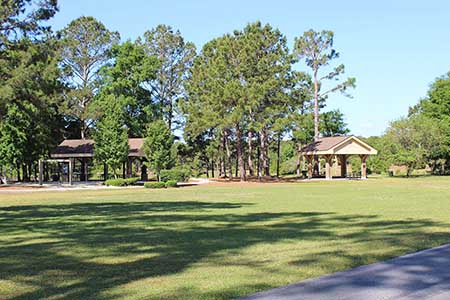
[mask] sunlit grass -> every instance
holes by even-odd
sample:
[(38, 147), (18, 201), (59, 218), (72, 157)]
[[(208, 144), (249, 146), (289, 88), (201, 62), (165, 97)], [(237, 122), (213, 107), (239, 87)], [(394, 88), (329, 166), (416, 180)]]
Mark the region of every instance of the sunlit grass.
[(450, 177), (424, 177), (410, 179), (396, 178), (380, 178), (363, 181), (292, 183), (281, 184), (204, 186), (162, 190), (138, 189), (0, 194), (0, 299), (229, 299), (308, 278), (450, 242)]

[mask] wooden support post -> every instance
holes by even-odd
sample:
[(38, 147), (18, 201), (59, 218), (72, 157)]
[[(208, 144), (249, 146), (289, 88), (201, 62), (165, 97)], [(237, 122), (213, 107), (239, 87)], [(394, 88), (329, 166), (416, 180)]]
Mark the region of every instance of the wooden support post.
[(105, 182), (108, 178), (108, 166), (105, 162), (104, 164), (103, 178)]
[(307, 162), (307, 166), (308, 168), (307, 173), (308, 179), (311, 179), (313, 176), (313, 160), (314, 160), (313, 156), (307, 155), (305, 155), (305, 158)]
[(39, 160), (39, 185), (43, 185), (43, 178), (44, 168), (44, 164), (43, 160)]
[(326, 164), (326, 178), (327, 180), (331, 180), (332, 179), (331, 168), (333, 161), (333, 155), (324, 155), (324, 157)]
[(366, 162), (368, 155), (360, 155), (361, 161), (361, 179), (367, 179), (367, 169)]
[(339, 158), (340, 161), (339, 161), (341, 168), (341, 177), (346, 178), (347, 174), (347, 155), (343, 154), (345, 155), (340, 155)]
[(130, 157), (127, 158), (126, 167), (126, 176), (127, 178), (131, 178), (132, 174), (132, 158)]
[(69, 168), (68, 177), (69, 185), (72, 185), (73, 184), (72, 180), (73, 174), (73, 159), (69, 159)]

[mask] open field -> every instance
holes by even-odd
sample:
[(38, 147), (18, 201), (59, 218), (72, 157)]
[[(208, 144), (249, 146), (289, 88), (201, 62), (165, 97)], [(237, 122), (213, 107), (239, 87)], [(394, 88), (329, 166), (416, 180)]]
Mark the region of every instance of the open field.
[(267, 184), (218, 184), (163, 190), (138, 189), (20, 193), (0, 193), (0, 299), (90, 299), (103, 300), (128, 299), (230, 299), (315, 276), (381, 260), (450, 242), (450, 177), (380, 178), (363, 181), (315, 182)]

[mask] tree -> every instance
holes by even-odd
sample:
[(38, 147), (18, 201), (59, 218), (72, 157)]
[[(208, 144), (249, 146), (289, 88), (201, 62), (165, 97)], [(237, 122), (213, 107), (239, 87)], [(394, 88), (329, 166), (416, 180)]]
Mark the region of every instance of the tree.
[[(139, 44), (128, 41), (120, 45), (114, 45), (111, 51), (111, 56), (114, 61), (113, 63), (102, 68), (99, 95), (113, 95), (124, 100), (124, 122), (128, 130), (128, 137), (142, 137), (145, 133), (145, 125), (158, 118), (158, 110), (155, 103), (149, 102), (150, 96), (149, 91), (142, 87), (143, 83), (155, 78), (158, 62), (157, 58), (146, 54), (143, 47)], [(90, 114), (94, 120), (102, 116), (102, 101), (110, 98), (100, 97), (95, 97), (90, 109)]]
[(355, 78), (349, 78), (342, 82), (333, 86), (327, 90), (321, 91), (324, 80), (339, 80), (339, 76), (343, 74), (345, 68), (343, 64), (337, 66), (330, 72), (322, 76), (319, 75), (319, 71), (330, 64), (335, 59), (339, 57), (339, 54), (333, 47), (334, 32), (330, 31), (325, 31), (318, 32), (310, 30), (303, 34), (303, 36), (295, 39), (294, 51), (298, 58), (299, 59), (305, 59), (306, 65), (311, 68), (314, 87), (314, 91), (313, 95), (314, 99), (314, 139), (317, 140), (320, 134), (319, 121), (319, 105), (321, 100), (325, 101), (329, 94), (334, 92), (339, 91), (345, 95), (350, 96), (346, 93), (349, 88), (355, 87)]
[(386, 133), (386, 137), (389, 141), (391, 148), (391, 152), (394, 163), (405, 165), (408, 167), (407, 174), (409, 176), (413, 170), (419, 167), (423, 167), (430, 162), (430, 158), (434, 156), (434, 152), (439, 150), (442, 143), (443, 133), (441, 129), (434, 120), (422, 115), (418, 115), (407, 118), (403, 118), (396, 121), (392, 122)]
[(342, 112), (338, 109), (322, 113), (321, 116), (322, 121), (320, 124), (320, 131), (323, 137), (327, 137), (341, 135), (346, 135), (351, 131), (347, 127), (347, 125), (344, 120), (344, 116)]
[(157, 120), (149, 124), (147, 130), (143, 148), (145, 154), (149, 162), (150, 169), (157, 175), (158, 182), (160, 179), (160, 171), (164, 169), (169, 168), (173, 161), (171, 155), (171, 149), (174, 141), (174, 137), (171, 132), (166, 123), (162, 120)]
[(5, 51), (4, 47), (24, 37), (30, 38), (35, 37), (39, 37), (50, 32), (50, 27), (44, 24), (43, 21), (46, 21), (53, 17), (58, 10), (57, 5), (57, 0), (43, 0), (36, 3), (32, 0), (4, 0), (1, 2), (0, 17), (0, 48)]
[(113, 169), (113, 173), (116, 179), (117, 177), (117, 170), (127, 158), (129, 150), (127, 129), (124, 123), (124, 102), (126, 101), (123, 97), (115, 98), (112, 94), (103, 96), (106, 98), (102, 101), (104, 114), (102, 116), (96, 124), (96, 130), (94, 134), (95, 145), (94, 152), (94, 156), (96, 160), (105, 164)]
[(92, 17), (87, 17), (83, 16), (73, 21), (65, 28), (60, 33), (63, 45), (61, 53), (62, 59), (61, 65), (65, 75), (65, 81), (70, 85), (71, 89), (67, 96), (66, 110), (69, 115), (79, 120), (80, 128), (80, 138), (85, 139), (91, 123), (89, 112), (89, 107), (97, 90), (97, 82), (100, 68), (106, 64), (110, 58), (111, 47), (119, 42), (119, 34), (108, 30), (101, 22)]
[(431, 85), (426, 97), (420, 101), (420, 103), (410, 109), (410, 116), (423, 114), (423, 115), (432, 119), (441, 129), (444, 134), (440, 149), (434, 153), (435, 155), (434, 160), (440, 163), (434, 164), (435, 172), (442, 174), (446, 173), (450, 167), (450, 72), (445, 75), (438, 78)]
[(144, 33), (144, 39), (142, 43), (148, 56), (153, 56), (158, 58), (160, 62), (155, 79), (147, 81), (151, 91), (152, 96), (159, 105), (164, 118), (168, 125), (169, 129), (173, 130), (173, 125), (175, 118), (175, 109), (180, 98), (184, 97), (185, 93), (183, 84), (188, 74), (188, 70), (192, 65), (195, 54), (195, 45), (189, 42), (185, 42), (179, 31), (174, 31), (170, 26), (162, 25), (158, 25), (157, 27)]
[(2, 103), (0, 111), (0, 160), (3, 165), (17, 168), (18, 172), (22, 169), (24, 180), (30, 180), (34, 165), (38, 159), (48, 156), (49, 150), (59, 142), (61, 138), (62, 119), (58, 108), (61, 100), (60, 94), (62, 90), (62, 85), (58, 80), (60, 73), (57, 65), (58, 57), (56, 53), (56, 41), (51, 38), (45, 40), (21, 38), (8, 46), (2, 53), (7, 53), (8, 59), (2, 61), (8, 70), (0, 84)]

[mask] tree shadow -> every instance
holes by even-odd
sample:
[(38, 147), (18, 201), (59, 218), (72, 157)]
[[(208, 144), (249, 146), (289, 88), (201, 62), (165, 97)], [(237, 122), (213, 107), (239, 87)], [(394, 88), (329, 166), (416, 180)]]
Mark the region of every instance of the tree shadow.
[[(259, 243), (274, 243), (285, 240), (292, 240), (299, 243), (304, 241), (344, 239), (350, 243), (355, 243), (378, 239), (383, 240), (386, 246), (395, 245), (406, 249), (422, 247), (421, 241), (427, 227), (449, 226), (428, 220), (401, 220), (381, 221), (374, 215), (340, 215), (324, 212), (294, 212), (278, 213), (264, 212), (243, 214), (233, 210), (253, 204), (246, 203), (182, 201), (152, 202), (121, 202), (56, 205), (32, 205), (4, 207), (0, 209), (0, 236), (7, 238), (0, 243), (0, 279), (37, 286), (35, 290), (17, 294), (5, 299), (87, 299), (110, 300), (122, 298), (121, 296), (103, 293), (112, 288), (138, 280), (179, 273), (194, 264), (223, 250), (237, 251)], [(211, 294), (211, 298), (226, 299), (242, 296), (239, 291), (230, 291)], [(449, 241), (448, 233), (430, 235), (435, 242)], [(340, 229), (352, 226), (359, 229), (347, 235), (340, 234)], [(97, 261), (103, 257), (110, 257), (112, 262)], [(304, 257), (301, 264), (315, 264)], [(262, 285), (256, 285), (246, 290), (262, 289)], [(84, 254), (73, 255), (74, 252), (87, 250)], [(323, 256), (324, 264), (331, 256)], [(383, 258), (392, 254), (388, 250)], [(130, 255), (133, 259), (120, 259)], [(334, 255), (346, 256), (344, 252)], [(362, 262), (355, 259), (356, 266)], [(415, 237), (409, 240), (406, 236)]]

